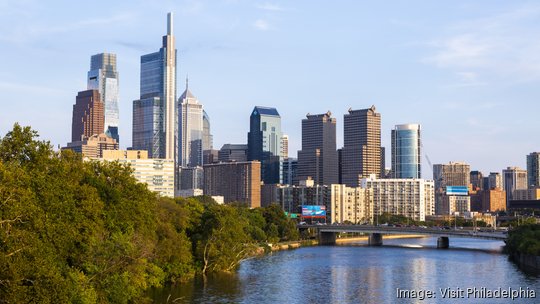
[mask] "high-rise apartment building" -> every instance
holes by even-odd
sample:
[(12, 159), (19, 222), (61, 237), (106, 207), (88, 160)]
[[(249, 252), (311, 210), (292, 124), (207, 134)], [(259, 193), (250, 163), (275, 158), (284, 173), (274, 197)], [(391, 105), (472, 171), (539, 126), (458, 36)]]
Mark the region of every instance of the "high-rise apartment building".
[(391, 133), (392, 154), (391, 152), (392, 174), (392, 178), (421, 178), (421, 141), (420, 124), (403, 124), (401, 125), (396, 125), (394, 129)]
[(540, 187), (540, 152), (533, 152), (528, 155), (527, 156), (527, 178), (528, 188), (533, 188)]
[(309, 176), (314, 180), (315, 184), (324, 185), (336, 184), (338, 181), (338, 157), (336, 147), (336, 119), (331, 117), (331, 111), (324, 114), (313, 115), (307, 114), (305, 119), (302, 120), (302, 150), (298, 151), (298, 165), (297, 172), (298, 180), (307, 180)]
[(176, 70), (176, 52), (173, 31), (173, 15), (169, 12), (167, 26), (167, 35), (163, 37), (163, 44), (158, 52), (141, 56), (140, 95), (140, 99), (133, 102), (133, 149), (147, 150), (152, 158), (176, 159), (177, 131)]
[(280, 156), (284, 159), (288, 158), (288, 153), (289, 139), (288, 135), (284, 134), (283, 134), (281, 138), (281, 151)]
[(212, 150), (213, 148), (213, 137), (211, 133), (211, 129), (210, 118), (206, 111), (203, 108), (203, 138), (202, 145), (203, 151), (208, 150)]
[(425, 221), (425, 217), (435, 214), (434, 182), (422, 179), (379, 179), (374, 174), (367, 178), (361, 179), (361, 188), (372, 190), (373, 200), (373, 212), (376, 220), (376, 216), (384, 213), (388, 213), (394, 215), (400, 215), (408, 217), (418, 221)]
[(76, 98), (76, 102), (73, 107), (72, 124), (72, 142), (77, 142), (88, 138), (94, 135), (104, 133), (104, 106), (101, 100), (100, 94), (98, 90), (87, 90), (79, 92)]
[(251, 208), (261, 207), (261, 170), (259, 161), (250, 161), (248, 162), (233, 162), (204, 165), (204, 194), (211, 196), (223, 196), (225, 203), (236, 202), (244, 203)]
[(507, 169), (503, 169), (502, 173), (503, 175), (503, 181), (504, 189), (506, 192), (506, 201), (508, 205), (513, 198), (513, 194), (515, 190), (523, 190), (527, 189), (527, 171), (518, 167), (507, 167)]
[(362, 179), (374, 174), (379, 178), (381, 171), (381, 114), (376, 112), (375, 105), (368, 109), (356, 110), (349, 109), (349, 114), (344, 114), (344, 145), (342, 151), (342, 182), (348, 186), (357, 187)]
[(174, 197), (174, 193), (175, 187), (174, 183), (175, 179), (175, 171), (174, 160), (170, 159), (148, 159), (148, 152), (139, 150), (130, 150), (126, 151), (120, 150), (112, 151), (108, 150), (103, 152), (101, 160), (112, 161), (117, 161), (122, 164), (128, 164), (133, 170), (133, 176), (140, 182), (146, 184), (149, 190), (155, 192), (161, 196), (168, 197)]
[[(470, 212), (470, 198), (468, 195), (468, 187), (470, 183), (470, 165), (459, 162), (451, 162), (448, 164), (437, 164), (433, 165), (433, 174), (435, 186), (435, 195), (436, 201), (435, 210), (436, 214), (447, 215), (454, 211), (465, 211), (468, 204)], [(455, 205), (462, 206), (453, 208), (452, 206)]]
[(106, 53), (102, 53), (91, 56), (90, 72), (88, 72), (87, 89), (93, 89), (99, 91), (104, 107), (104, 130), (107, 135), (119, 142), (119, 133), (118, 129), (119, 123), (119, 109), (118, 105), (119, 99), (119, 81), (116, 61), (116, 54)]
[(278, 112), (275, 108), (256, 106), (253, 110), (250, 116), (250, 130), (248, 133), (248, 161), (257, 160), (261, 162), (261, 172), (262, 180), (267, 184), (275, 184), (281, 182), (280, 160), (282, 152), (282, 147), (281, 118)]
[(203, 162), (203, 136), (204, 131), (203, 106), (199, 103), (197, 99), (189, 90), (187, 80), (186, 81), (186, 89), (179, 99), (179, 124), (178, 133), (179, 137), (178, 150), (178, 165), (184, 167), (191, 167), (202, 166)]

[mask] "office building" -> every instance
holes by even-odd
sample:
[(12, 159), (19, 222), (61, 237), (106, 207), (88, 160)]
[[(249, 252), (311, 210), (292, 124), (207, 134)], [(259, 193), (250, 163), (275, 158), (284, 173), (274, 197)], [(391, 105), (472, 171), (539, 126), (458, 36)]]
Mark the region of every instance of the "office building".
[(170, 159), (148, 159), (148, 151), (134, 150), (122, 151), (124, 150), (110, 151), (103, 151), (103, 154), (101, 160), (112, 161), (117, 161), (122, 164), (129, 164), (133, 170), (133, 176), (140, 182), (146, 184), (149, 190), (157, 193), (158, 195), (166, 197), (174, 197), (175, 183), (175, 169), (174, 160)]
[(298, 180), (306, 180), (311, 177), (316, 185), (325, 185), (336, 184), (338, 181), (338, 157), (336, 147), (336, 119), (331, 117), (331, 111), (324, 114), (313, 115), (307, 114), (305, 119), (302, 120), (302, 148), (298, 153), (298, 163), (297, 174)]
[(140, 91), (140, 99), (133, 102), (133, 149), (142, 150), (147, 150), (152, 158), (176, 159), (177, 131), (176, 80), (176, 52), (173, 31), (173, 15), (169, 12), (167, 23), (167, 35), (163, 37), (163, 44), (158, 52), (141, 56)]
[(119, 100), (119, 83), (116, 54), (106, 53), (102, 53), (91, 56), (90, 72), (88, 72), (87, 89), (98, 90), (102, 101), (104, 105), (104, 132), (109, 136), (115, 139), (119, 144), (119, 133), (118, 129), (119, 123), (119, 108), (118, 104)]
[(297, 172), (298, 160), (295, 158), (285, 158), (282, 163), (283, 179), (282, 184), (287, 185), (293, 185), (294, 182), (297, 178)]
[(223, 196), (225, 203), (237, 202), (245, 204), (251, 208), (261, 207), (261, 188), (260, 165), (260, 161), (250, 161), (248, 162), (233, 162), (204, 165), (204, 191), (205, 195), (214, 196)]
[[(277, 201), (285, 212), (292, 213), (302, 213), (302, 205), (315, 205), (324, 206), (329, 209), (330, 205), (330, 186), (314, 184), (314, 180), (310, 179), (298, 181), (297, 185), (264, 185), (267, 189), (264, 200), (266, 202), (273, 200)], [(274, 191), (274, 193), (270, 193), (270, 191)]]
[(361, 188), (372, 190), (374, 220), (377, 224), (377, 216), (386, 213), (394, 215), (401, 215), (419, 221), (425, 221), (426, 216), (430, 216), (434, 214), (435, 210), (434, 182), (422, 179), (379, 179), (374, 174), (367, 178), (361, 179)]
[(73, 107), (72, 122), (72, 142), (76, 142), (87, 139), (94, 135), (104, 133), (104, 107), (98, 90), (85, 90), (77, 93), (76, 102)]
[(188, 81), (186, 78), (186, 89), (179, 99), (179, 124), (178, 133), (179, 137), (178, 148), (178, 158), (177, 162), (179, 166), (186, 167), (194, 167), (203, 165), (203, 120), (203, 106), (198, 101), (196, 97), (189, 91), (188, 85)]
[(63, 150), (68, 149), (81, 154), (85, 157), (92, 158), (98, 158), (102, 157), (105, 150), (118, 150), (119, 146), (115, 139), (111, 137), (104, 133), (96, 134), (82, 140), (71, 142), (67, 144), (67, 146), (62, 148)]
[(209, 116), (205, 110), (203, 108), (203, 144), (202, 142), (203, 147), (203, 151), (208, 150), (212, 150), (213, 148), (213, 137), (211, 133), (210, 117)]
[(466, 210), (467, 204), (470, 209), (470, 198), (468, 195), (468, 189), (470, 182), (470, 166), (467, 164), (459, 162), (451, 162), (448, 164), (437, 164), (433, 165), (433, 174), (435, 185), (435, 192), (436, 204), (435, 210), (437, 215), (448, 215), (454, 210)]
[(484, 189), (483, 182), (484, 184), (483, 175), (480, 171), (471, 171), (470, 174), (470, 182), (472, 186), (472, 190), (476, 191)]
[(366, 178), (374, 173), (379, 178), (381, 171), (381, 114), (376, 112), (375, 105), (368, 109), (356, 110), (349, 109), (348, 114), (344, 114), (344, 145), (342, 151), (342, 182), (348, 186), (357, 187), (361, 178)]
[(495, 189), (486, 190), (482, 191), (482, 209), (477, 211), (484, 212), (488, 212), (507, 211), (506, 192), (500, 188), (493, 188)]
[(501, 174), (497, 172), (490, 172), (489, 176), (488, 177), (488, 184), (489, 188), (487, 189), (502, 189), (503, 187), (503, 180)]
[(176, 186), (178, 190), (203, 189), (203, 168), (199, 166), (197, 167), (178, 167), (178, 177)]
[(421, 139), (420, 124), (403, 124), (401, 125), (396, 125), (394, 129), (391, 132), (391, 141), (392, 147), (391, 158), (392, 168), (391, 170), (393, 178), (421, 178)]
[(386, 167), (386, 151), (385, 147), (381, 147), (380, 153), (381, 151), (380, 162), (380, 166), (381, 164), (380, 171), (380, 178), (386, 178), (391, 176), (387, 176)]
[(246, 162), (248, 158), (247, 159), (248, 150), (248, 146), (244, 144), (224, 144), (218, 152), (218, 162), (229, 162), (233, 161), (240, 162)]
[(525, 201), (536, 200), (540, 200), (540, 187), (536, 187), (538, 188), (524, 189), (518, 189), (513, 191), (512, 198), (513, 201)]
[(518, 167), (508, 167), (502, 171), (503, 179), (503, 187), (506, 193), (506, 197), (507, 205), (513, 198), (513, 192), (516, 190), (523, 190), (527, 189), (527, 171)]
[(540, 152), (533, 152), (528, 155), (527, 156), (526, 160), (527, 164), (527, 178), (528, 188), (533, 188), (540, 187)]
[(248, 133), (248, 161), (257, 160), (261, 162), (261, 176), (265, 184), (275, 184), (281, 182), (280, 160), (282, 152), (281, 118), (278, 111), (274, 108), (255, 106), (250, 116), (250, 130)]
[[(216, 163), (218, 162), (218, 156), (219, 150), (211, 149), (209, 150), (203, 150), (203, 164)], [(247, 160), (247, 155), (246, 158)]]

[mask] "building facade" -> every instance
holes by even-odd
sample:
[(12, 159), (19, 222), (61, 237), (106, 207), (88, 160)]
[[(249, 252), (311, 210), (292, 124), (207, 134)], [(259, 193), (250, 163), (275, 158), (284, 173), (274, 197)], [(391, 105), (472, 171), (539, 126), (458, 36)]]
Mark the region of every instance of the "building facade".
[(401, 125), (396, 125), (394, 129), (391, 132), (391, 140), (392, 148), (391, 158), (392, 168), (391, 170), (393, 178), (421, 178), (421, 132), (419, 124), (403, 124)]
[(527, 178), (528, 188), (533, 188), (540, 187), (540, 152), (533, 152), (528, 155), (527, 156), (526, 160), (527, 164)]
[(259, 161), (249, 161), (247, 162), (233, 162), (204, 165), (204, 194), (211, 196), (223, 196), (225, 203), (237, 202), (245, 204), (250, 208), (261, 207), (261, 171), (260, 167), (261, 165)]
[(360, 179), (369, 177), (372, 173), (379, 177), (381, 170), (381, 114), (376, 112), (375, 105), (368, 109), (356, 110), (349, 109), (349, 113), (344, 115), (344, 145), (342, 149), (342, 183), (352, 187), (356, 187), (360, 184)]
[(109, 136), (115, 139), (119, 144), (119, 133), (118, 129), (119, 125), (119, 109), (118, 105), (119, 99), (119, 81), (116, 61), (116, 54), (106, 53), (102, 53), (91, 56), (90, 70), (87, 75), (87, 89), (98, 90), (104, 105), (104, 132)]
[(375, 218), (375, 222), (377, 222), (376, 216), (385, 213), (396, 215), (401, 215), (419, 221), (425, 221), (426, 216), (434, 215), (435, 211), (434, 182), (422, 179), (377, 179), (376, 175), (372, 175), (368, 178), (361, 179), (361, 188), (372, 190), (373, 196), (373, 211)]
[(126, 151), (119, 150), (117, 151), (103, 151), (103, 157), (99, 160), (113, 161), (117, 161), (122, 164), (128, 164), (133, 170), (133, 176), (140, 182), (146, 184), (149, 190), (155, 192), (159, 195), (165, 197), (174, 197), (175, 191), (175, 169), (174, 160), (170, 159), (149, 159), (147, 151), (134, 150)]
[(349, 224), (373, 223), (374, 208), (373, 195), (373, 189), (357, 187), (348, 187), (342, 184), (332, 184), (330, 187), (330, 208), (327, 208), (327, 214), (329, 211), (329, 222), (332, 223), (351, 223)]
[(489, 176), (488, 177), (488, 183), (489, 189), (502, 189), (503, 187), (503, 179), (500, 173), (496, 172), (490, 172)]
[(203, 147), (203, 151), (208, 150), (212, 150), (213, 148), (213, 137), (211, 133), (211, 129), (210, 118), (206, 111), (203, 108), (203, 139), (202, 143)]
[(81, 154), (85, 157), (92, 158), (98, 158), (102, 157), (105, 150), (119, 150), (119, 145), (114, 138), (110, 137), (104, 133), (96, 134), (82, 140), (77, 141), (68, 143), (66, 147), (61, 149), (68, 149)]
[(247, 155), (248, 153), (248, 146), (244, 144), (224, 144), (218, 152), (218, 156), (217, 160), (220, 162), (229, 162), (233, 161), (240, 162), (246, 162), (248, 159)]
[(324, 114), (312, 115), (308, 114), (302, 121), (302, 150), (298, 151), (298, 161), (297, 176), (298, 180), (306, 180), (311, 177), (317, 185), (328, 185), (338, 183), (338, 157), (336, 147), (336, 119), (331, 117), (331, 111)]
[(250, 130), (248, 133), (248, 161), (257, 160), (261, 162), (261, 171), (262, 180), (267, 184), (276, 184), (282, 181), (280, 165), (282, 150), (281, 118), (278, 112), (275, 108), (256, 106), (253, 110), (250, 116)]
[(88, 138), (94, 135), (104, 133), (104, 106), (98, 90), (85, 90), (77, 93), (76, 102), (73, 107), (72, 122), (72, 142), (77, 142)]
[(518, 167), (508, 167), (505, 169), (503, 169), (502, 173), (503, 183), (503, 187), (506, 193), (506, 199), (507, 205), (513, 198), (513, 192), (516, 190), (523, 190), (527, 189), (527, 171)]
[[(470, 183), (470, 165), (460, 162), (451, 162), (448, 164), (437, 164), (433, 165), (433, 175), (435, 186), (435, 195), (436, 203), (435, 211), (437, 215), (445, 215), (450, 213), (454, 208), (448, 205), (457, 200), (459, 205), (464, 200), (461, 196), (468, 196), (468, 193), (460, 193), (458, 198), (452, 199), (447, 199), (447, 186), (451, 187), (455, 186), (468, 188)], [(469, 200), (469, 209), (470, 207), (470, 197)], [(454, 194), (449, 196), (455, 196)]]
[(281, 151), (280, 155), (282, 159), (285, 159), (289, 157), (288, 152), (289, 140), (289, 136), (285, 134), (283, 134), (281, 138)]
[(167, 35), (163, 37), (163, 44), (158, 52), (141, 56), (140, 91), (140, 99), (133, 102), (133, 149), (149, 151), (149, 156), (155, 158), (176, 159), (177, 136), (178, 126), (176, 92), (176, 55), (175, 42), (173, 34), (173, 15), (169, 12), (167, 26)]
[(203, 143), (204, 131), (203, 106), (198, 101), (196, 97), (189, 91), (187, 81), (186, 79), (186, 89), (179, 99), (179, 125), (178, 132), (179, 136), (178, 149), (178, 158), (177, 162), (179, 166), (186, 167), (194, 167), (203, 165)]
[(297, 178), (297, 174), (298, 160), (295, 158), (286, 158), (283, 160), (282, 167), (282, 171), (283, 179), (282, 184), (287, 185), (293, 185), (294, 182)]

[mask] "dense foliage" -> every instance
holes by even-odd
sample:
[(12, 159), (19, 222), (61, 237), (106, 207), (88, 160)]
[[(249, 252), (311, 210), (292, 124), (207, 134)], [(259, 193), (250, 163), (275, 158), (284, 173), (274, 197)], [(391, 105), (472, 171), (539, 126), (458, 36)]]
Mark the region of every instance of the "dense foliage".
[(506, 241), (505, 251), (510, 254), (520, 253), (525, 254), (540, 256), (540, 224), (528, 224), (519, 226), (509, 231), (508, 238)]
[(251, 255), (259, 243), (298, 239), (298, 233), (293, 224), (276, 204), (267, 208), (249, 209), (243, 207), (218, 205), (209, 197), (178, 199), (160, 198), (134, 179), (130, 168), (114, 162), (83, 161), (81, 156), (70, 151), (55, 152), (49, 143), (37, 140), (37, 133), (29, 128), (17, 125), (0, 140), (0, 303), (20, 303), (24, 302), (47, 303), (123, 303), (144, 301), (144, 290), (170, 282), (179, 282), (190, 278), (196, 273), (235, 270), (241, 260)]

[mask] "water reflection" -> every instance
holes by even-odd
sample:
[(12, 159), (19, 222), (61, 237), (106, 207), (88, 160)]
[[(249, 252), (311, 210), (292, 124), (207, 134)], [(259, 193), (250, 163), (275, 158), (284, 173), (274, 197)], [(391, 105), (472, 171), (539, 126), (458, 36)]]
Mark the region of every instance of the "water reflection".
[[(360, 243), (337, 246), (308, 247), (295, 250), (279, 252), (266, 256), (245, 261), (236, 275), (220, 275), (209, 277), (206, 285), (199, 279), (191, 283), (155, 292), (154, 301), (161, 303), (166, 303), (168, 295), (173, 299), (180, 298), (179, 303), (359, 303), (400, 303), (396, 298), (396, 289), (434, 290), (439, 294), (439, 288), (464, 288), (471, 287), (495, 289), (499, 287), (508, 288), (528, 287), (536, 290), (540, 298), (540, 283), (537, 277), (527, 275), (521, 271), (504, 255), (500, 254), (501, 242), (460, 239), (450, 239), (450, 249), (441, 250), (436, 248), (436, 238), (385, 240), (383, 247), (368, 247)], [(509, 299), (475, 299), (473, 303), (506, 303)], [(525, 298), (518, 303), (539, 303)], [(433, 302), (451, 303), (455, 301), (439, 299)], [(402, 299), (401, 303), (409, 303), (415, 301)]]

